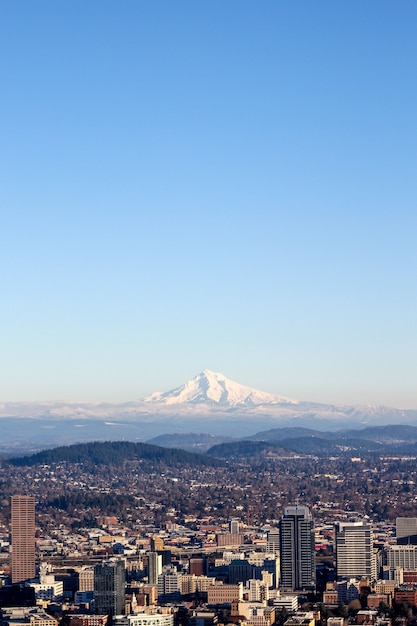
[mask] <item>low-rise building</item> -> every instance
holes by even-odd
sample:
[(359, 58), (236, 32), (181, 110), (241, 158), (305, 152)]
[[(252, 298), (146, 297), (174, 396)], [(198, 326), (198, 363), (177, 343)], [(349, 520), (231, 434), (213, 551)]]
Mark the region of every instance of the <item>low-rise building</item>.
[(287, 594), (285, 595), (278, 595), (273, 601), (273, 605), (280, 610), (284, 609), (290, 613), (297, 611), (298, 607), (298, 594)]
[(174, 614), (169, 609), (165, 610), (161, 608), (158, 610), (150, 610), (143, 613), (131, 614), (127, 616), (116, 616), (113, 620), (113, 626), (173, 626), (174, 622)]
[(1, 620), (0, 622), (1, 626), (58, 626), (58, 621), (39, 607), (13, 607), (9, 608), (1, 608)]
[(216, 626), (218, 619), (216, 612), (204, 611), (194, 611), (192, 615), (189, 620), (189, 626)]
[(108, 615), (103, 615), (77, 614), (69, 618), (69, 626), (106, 626), (108, 619)]
[(297, 613), (285, 621), (284, 626), (315, 626), (315, 618), (313, 612), (304, 612), (302, 613)]
[(401, 587), (403, 588), (396, 589), (394, 593), (394, 600), (397, 605), (404, 603), (411, 607), (417, 607), (417, 589), (413, 587)]
[(231, 604), (235, 600), (243, 600), (243, 583), (239, 583), (234, 585), (228, 584), (223, 584), (218, 582), (213, 585), (209, 587), (207, 592), (208, 594), (208, 604)]

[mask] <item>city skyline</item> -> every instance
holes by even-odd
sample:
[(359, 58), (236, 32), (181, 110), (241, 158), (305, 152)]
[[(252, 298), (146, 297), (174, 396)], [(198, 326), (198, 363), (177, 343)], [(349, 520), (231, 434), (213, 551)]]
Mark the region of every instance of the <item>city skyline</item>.
[(3, 263), (0, 322), (4, 331), (0, 359), (0, 401), (73, 401), (124, 402), (174, 388), (207, 368), (253, 388), (301, 400), (334, 404), (367, 404), (416, 409), (415, 356), (417, 348), (416, 233), (417, 220), (415, 164), (417, 89), (413, 80), (417, 56), (414, 28), (417, 6), (410, 1), (337, 4), (324, 0), (314, 3), (241, 2), (200, 4), (184, 1), (162, 4), (105, 1), (98, 4), (6, 1), (1, 8), (3, 30), (0, 47), (5, 62), (6, 97), (1, 101), (3, 185), (0, 192)]

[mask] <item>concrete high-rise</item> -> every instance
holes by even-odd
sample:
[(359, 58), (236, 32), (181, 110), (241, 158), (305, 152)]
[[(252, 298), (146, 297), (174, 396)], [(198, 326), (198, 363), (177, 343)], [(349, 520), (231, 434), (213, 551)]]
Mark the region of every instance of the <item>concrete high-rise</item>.
[(94, 588), (95, 614), (100, 615), (121, 615), (125, 613), (125, 568), (123, 560), (112, 560), (94, 565)]
[(11, 560), (11, 571), (12, 583), (18, 583), (35, 577), (36, 571), (35, 564), (35, 501), (33, 497), (21, 495), (15, 495), (11, 497), (11, 535), (12, 539)]
[(369, 524), (362, 522), (340, 522), (335, 525), (336, 565), (338, 579), (364, 578), (371, 579), (376, 579), (376, 562), (373, 549), (373, 533), (372, 528)]
[(391, 545), (386, 547), (387, 566), (392, 572), (396, 568), (401, 568), (406, 571), (417, 571), (417, 545)]
[(229, 522), (229, 532), (232, 534), (239, 534), (240, 523), (238, 519), (231, 519)]
[(156, 552), (150, 552), (148, 555), (148, 580), (149, 584), (153, 584), (154, 585), (158, 584), (158, 576), (162, 573), (163, 563), (162, 555), (161, 555)]
[(279, 547), (280, 535), (278, 529), (272, 529), (268, 531), (267, 535), (266, 552), (268, 553), (272, 553), (276, 556), (280, 555), (279, 554)]
[(316, 577), (315, 560), (314, 522), (308, 506), (287, 506), (279, 524), (280, 536), (280, 557), (281, 587), (287, 590), (310, 590), (315, 588)]
[(397, 545), (417, 545), (417, 518), (413, 517), (397, 517), (396, 520), (396, 529)]

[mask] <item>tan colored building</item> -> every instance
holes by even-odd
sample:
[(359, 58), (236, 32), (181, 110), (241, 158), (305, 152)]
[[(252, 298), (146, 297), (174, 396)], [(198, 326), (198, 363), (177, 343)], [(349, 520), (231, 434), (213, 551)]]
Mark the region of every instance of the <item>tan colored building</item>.
[(39, 607), (11, 607), (11, 608), (2, 608), (2, 622), (3, 626), (12, 626), (18, 624), (21, 626), (27, 625), (34, 626), (58, 626), (58, 621), (48, 614), (42, 609)]
[(392, 598), (393, 596), (397, 585), (395, 581), (385, 580), (381, 581), (379, 581), (374, 585), (374, 589), (375, 593), (384, 595), (389, 594)]
[(192, 574), (183, 574), (180, 581), (180, 590), (182, 595), (187, 595), (192, 594), (196, 592), (197, 588), (196, 576)]
[(89, 567), (83, 569), (79, 571), (79, 580), (78, 589), (80, 592), (87, 591), (94, 591), (94, 571), (93, 567)]
[(11, 558), (11, 565), (12, 583), (18, 583), (35, 577), (36, 573), (35, 564), (35, 501), (33, 497), (21, 495), (15, 495), (11, 497), (11, 533), (12, 537)]
[(255, 626), (270, 626), (275, 622), (276, 616), (276, 608), (268, 606), (264, 603), (260, 603), (243, 601), (237, 601), (232, 603), (232, 609), (231, 616), (240, 616), (244, 617), (246, 622)]
[(108, 619), (108, 615), (102, 615), (79, 614), (70, 617), (69, 626), (106, 626)]
[(116, 616), (113, 620), (114, 626), (174, 626), (174, 615), (167, 608), (166, 610), (160, 609), (158, 610), (145, 610), (144, 612), (133, 614), (126, 616)]
[(243, 583), (234, 584), (222, 584), (218, 582), (207, 589), (208, 596), (207, 600), (208, 604), (231, 604), (235, 600), (243, 600)]
[(153, 536), (151, 539), (151, 551), (155, 552), (164, 550), (164, 542), (162, 538), (158, 536)]
[(217, 533), (216, 538), (217, 546), (221, 547), (228, 546), (241, 546), (244, 542), (244, 535), (239, 533)]
[(215, 578), (210, 578), (206, 576), (196, 576), (192, 574), (182, 574), (180, 581), (180, 589), (182, 595), (192, 594), (197, 591), (202, 592), (207, 592), (208, 589), (216, 583)]

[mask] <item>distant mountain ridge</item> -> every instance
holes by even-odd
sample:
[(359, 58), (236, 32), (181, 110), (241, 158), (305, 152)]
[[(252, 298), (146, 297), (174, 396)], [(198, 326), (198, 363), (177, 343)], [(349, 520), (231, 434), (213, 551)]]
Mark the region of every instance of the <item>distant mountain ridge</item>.
[(282, 449), (292, 453), (321, 454), (325, 452), (336, 454), (344, 449), (347, 454), (355, 450), (359, 453), (365, 451), (374, 451), (413, 454), (417, 443), (417, 427), (406, 425), (393, 425), (368, 427), (360, 430), (356, 429), (333, 431), (321, 431), (300, 427), (285, 427), (272, 429), (241, 438), (231, 438), (193, 433), (165, 435), (154, 438), (148, 442), (170, 448), (180, 448), (191, 451), (208, 452), (215, 455), (226, 456), (231, 456), (236, 453), (240, 456), (261, 451), (267, 452)]
[[(361, 431), (355, 430), (332, 432), (321, 432), (303, 428), (290, 428), (274, 429), (242, 439), (229, 439), (200, 434), (172, 435), (161, 436), (143, 444), (124, 441), (91, 442), (48, 449), (30, 455), (11, 458), (7, 461), (12, 465), (27, 466), (67, 462), (100, 465), (122, 465), (126, 462), (141, 460), (143, 471), (154, 471), (158, 463), (168, 467), (186, 467), (216, 466), (221, 463), (220, 459), (244, 459), (257, 462), (261, 460), (286, 459), (302, 456), (312, 456), (318, 458), (364, 456), (371, 454), (408, 457), (415, 458), (417, 454), (417, 427), (405, 426), (398, 426), (365, 428)], [(163, 445), (154, 445), (158, 441)]]
[[(155, 392), (140, 400), (114, 404), (107, 402), (6, 402), (0, 405), (0, 426), (1, 430), (0, 453), (9, 454), (12, 449), (37, 450), (54, 445), (65, 445), (89, 441), (106, 441), (118, 439), (143, 442), (162, 435), (182, 434), (196, 431), (209, 435), (236, 438), (242, 438), (276, 428), (303, 428), (334, 432), (348, 428), (360, 429), (368, 426), (398, 424), (417, 425), (417, 410), (405, 410), (373, 405), (334, 405), (306, 402), (254, 389), (231, 380), (219, 373), (205, 370), (182, 385), (166, 392)], [(200, 442), (194, 449), (203, 450), (206, 443)]]

